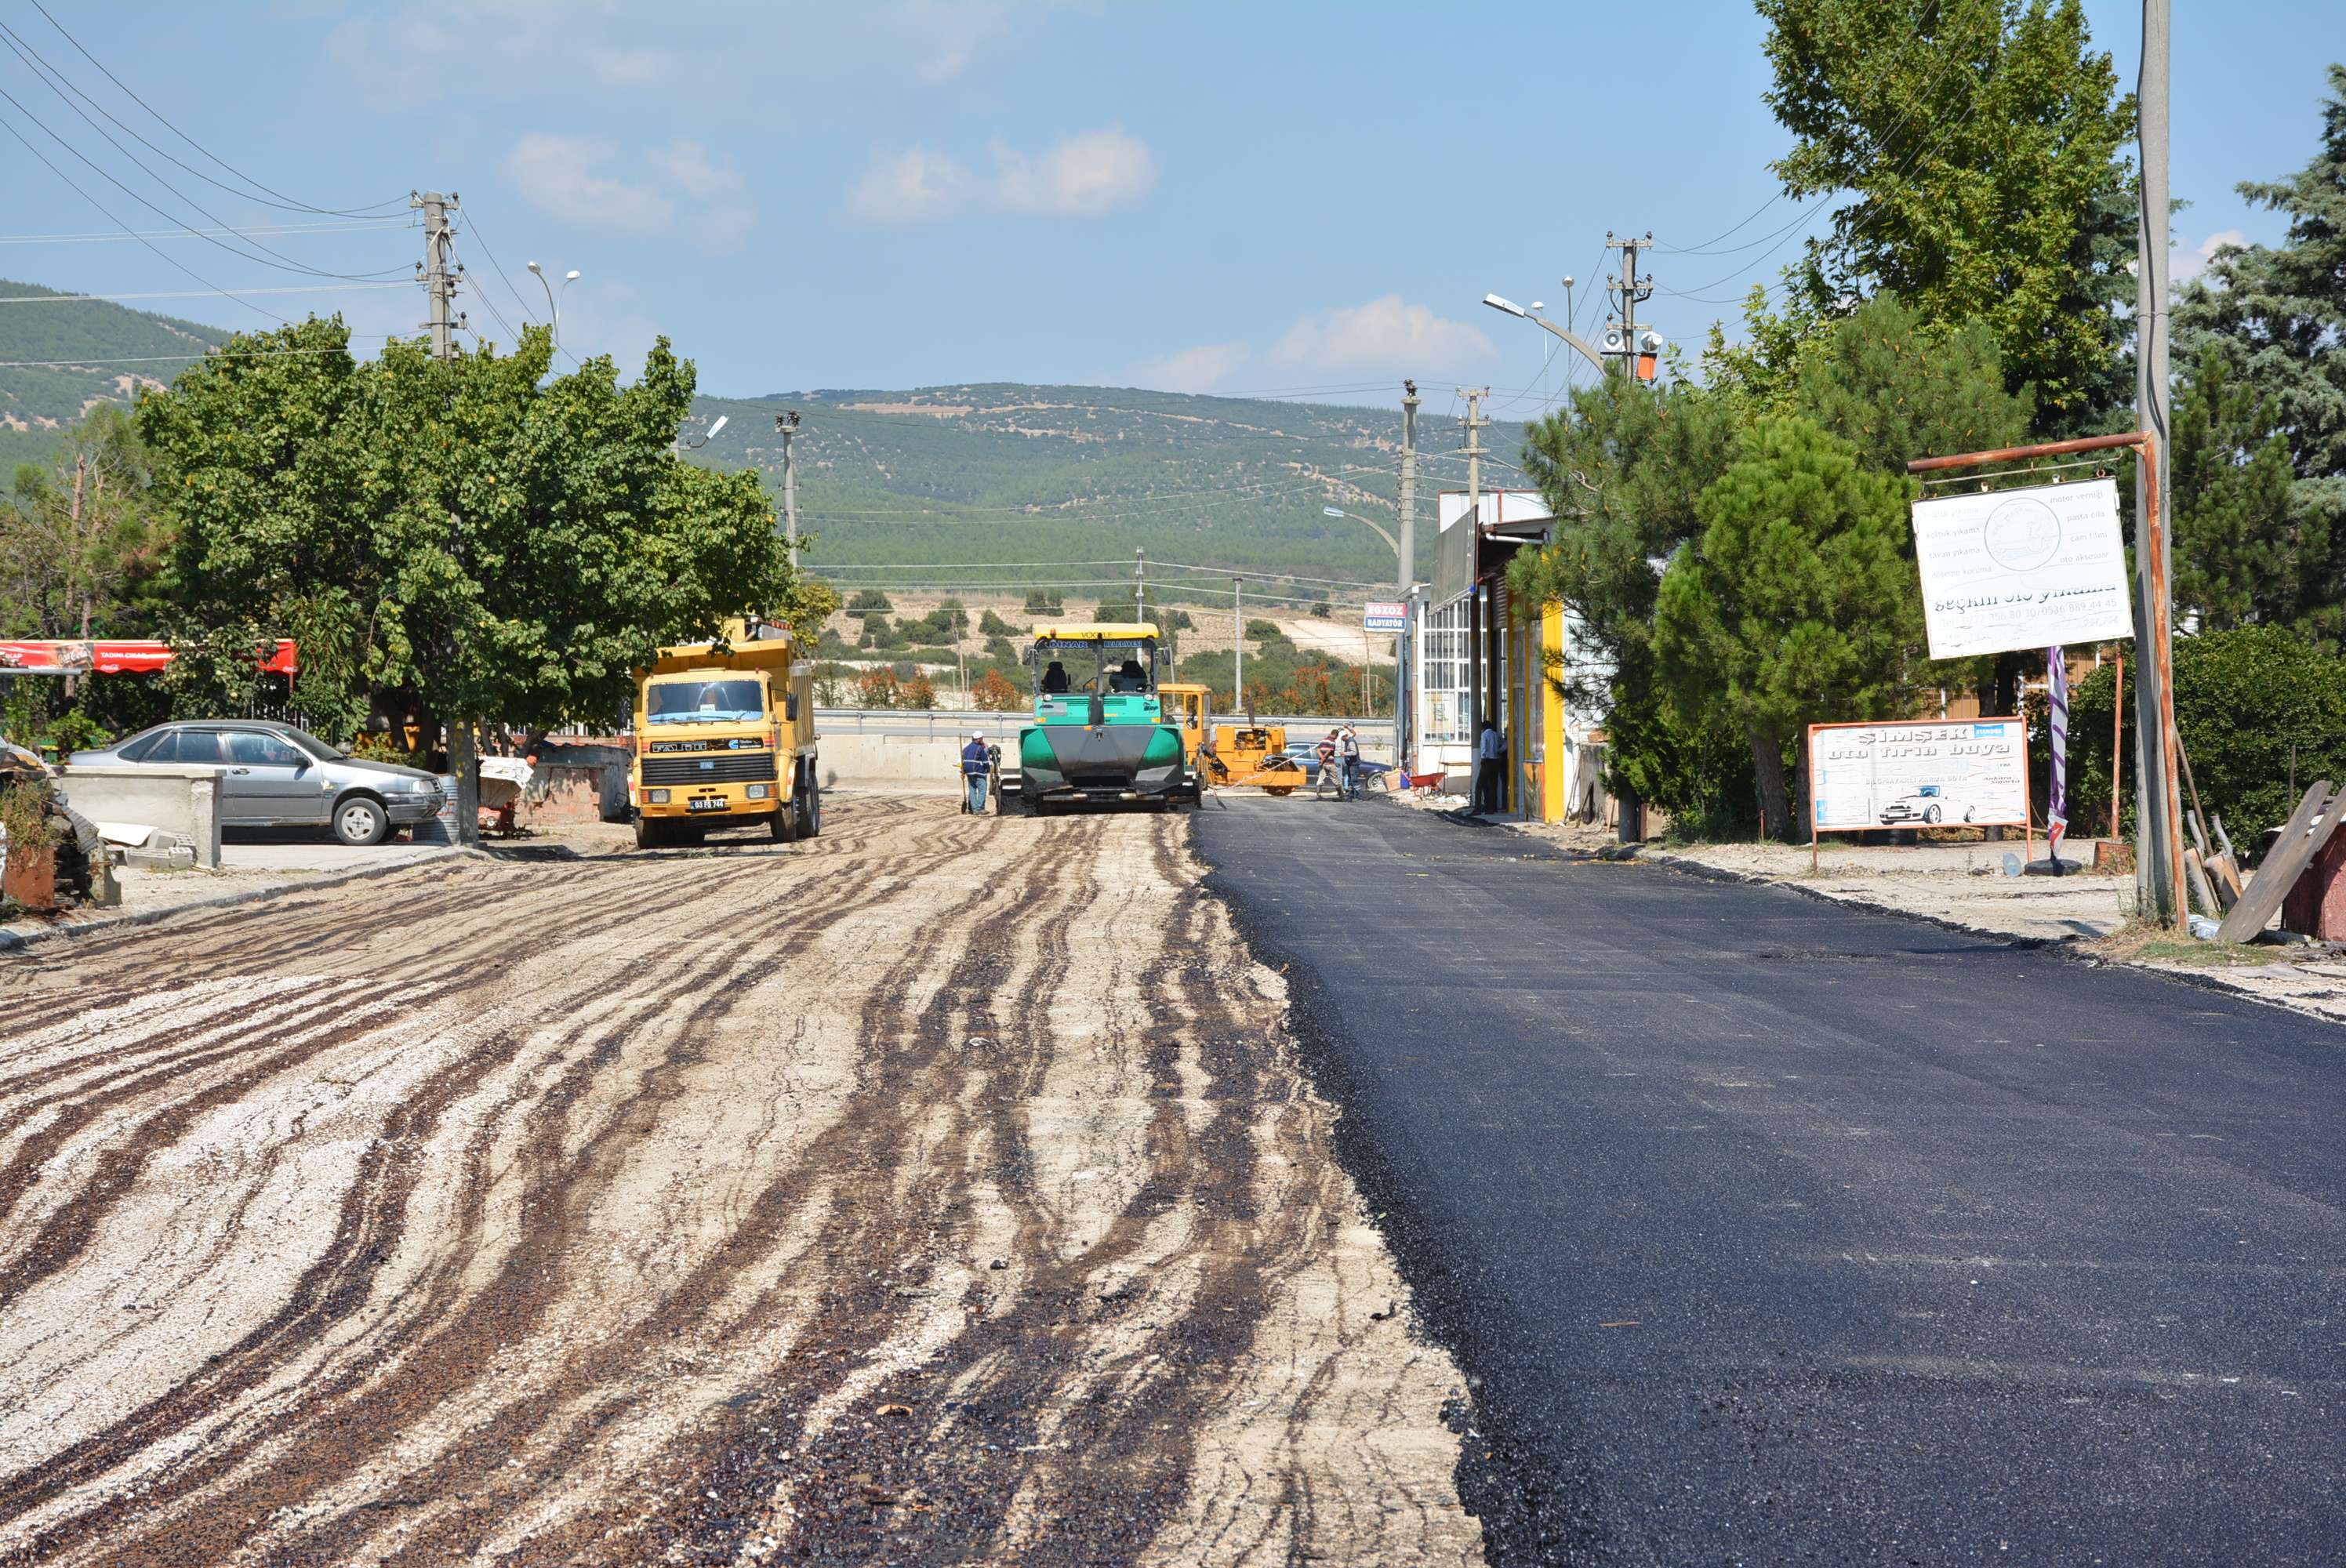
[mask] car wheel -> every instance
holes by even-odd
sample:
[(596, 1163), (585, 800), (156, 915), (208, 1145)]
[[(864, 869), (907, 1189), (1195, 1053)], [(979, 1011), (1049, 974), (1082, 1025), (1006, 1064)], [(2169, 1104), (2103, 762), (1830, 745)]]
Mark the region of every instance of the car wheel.
[(1942, 813), (1941, 809), (1935, 806), (1925, 808), (1923, 814), (1923, 820), (1926, 823), (1936, 824), (1942, 820)]
[(382, 803), (369, 797), (353, 796), (340, 802), (335, 809), (332, 822), (333, 834), (340, 842), (352, 847), (371, 847), (380, 844), (389, 837), (392, 824)]

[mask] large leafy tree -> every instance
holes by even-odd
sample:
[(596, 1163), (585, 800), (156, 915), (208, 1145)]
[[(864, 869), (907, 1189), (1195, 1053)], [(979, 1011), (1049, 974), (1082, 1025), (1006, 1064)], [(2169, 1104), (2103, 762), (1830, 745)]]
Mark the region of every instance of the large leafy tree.
[(2178, 295), (2175, 334), (2190, 378), (2175, 402), (2174, 453), (2178, 603), (2215, 626), (2266, 622), (2290, 626), (2335, 652), (2346, 640), (2346, 66), (2332, 65), (2320, 148), (2306, 167), (2282, 181), (2243, 183), (2240, 194), (2290, 217), (2282, 244), (2226, 249)]
[(1699, 499), (1700, 535), (1674, 556), (1658, 586), (1652, 636), (1658, 673), (1675, 708), (1688, 718), (1719, 714), (1739, 728), (1750, 748), (1764, 832), (1782, 837), (1792, 821), (1783, 758), (1808, 723), (1906, 712), (1915, 694), (1923, 616), (1917, 583), (1904, 551), (1908, 484), (1862, 467), (1855, 448), (1804, 418), (1765, 418), (1745, 433), (1733, 463)]
[(1616, 786), (1683, 815), (1716, 820), (1734, 813), (1748, 795), (1739, 734), (1708, 718), (1685, 723), (1665, 703), (1654, 675), (1653, 617), (1662, 564), (1700, 530), (1696, 506), (1703, 490), (1727, 468), (1735, 450), (1738, 412), (1731, 401), (1681, 379), (1650, 391), (1617, 373), (1575, 390), (1564, 409), (1528, 428), (1523, 464), (1560, 523), (1549, 547), (1519, 555), (1510, 567), (1509, 589), (1517, 598), (1565, 607), (1576, 657), (1545, 672), (1556, 690), (1577, 708), (1605, 715)]
[(20, 464), (11, 498), (0, 504), (0, 633), (45, 636), (89, 636), (129, 631), (143, 611), (140, 601), (159, 567), (162, 539), (148, 486), (148, 455), (126, 412), (114, 405), (99, 404), (66, 433), (49, 463)]
[(346, 724), (372, 699), (399, 699), (460, 728), (492, 719), (519, 728), (612, 718), (624, 710), (632, 674), (660, 644), (715, 634), (727, 616), (802, 607), (770, 507), (754, 473), (721, 474), (678, 462), (668, 444), (690, 402), (693, 371), (659, 341), (635, 383), (622, 386), (607, 357), (549, 380), (550, 340), (532, 330), (510, 356), (484, 351), (438, 362), (420, 342), (393, 342), (371, 364), (352, 359), (341, 321), (311, 321), (239, 344), (183, 374), (168, 392), (142, 399), (138, 417), (177, 524), (173, 585), (186, 635), (230, 649), (286, 634), (304, 644), (304, 706), (338, 709)]
[(2091, 428), (2131, 395), (2118, 313), (2133, 298), (2134, 179), (2124, 148), (2133, 137), (2134, 102), (2119, 93), (2111, 57), (2093, 48), (2080, 0), (1760, 0), (1774, 80), (1767, 99), (1796, 142), (1774, 169), (1795, 199), (1847, 191), (1827, 234), (1793, 270), (1782, 315), (1771, 316), (1755, 291), (1751, 341), (1729, 365), (1762, 384), (1790, 373), (1818, 328), (1876, 290), (1898, 293), (1926, 321), (1982, 321), (1997, 341), (2007, 390), (2033, 389), (2035, 432), (2051, 437)]

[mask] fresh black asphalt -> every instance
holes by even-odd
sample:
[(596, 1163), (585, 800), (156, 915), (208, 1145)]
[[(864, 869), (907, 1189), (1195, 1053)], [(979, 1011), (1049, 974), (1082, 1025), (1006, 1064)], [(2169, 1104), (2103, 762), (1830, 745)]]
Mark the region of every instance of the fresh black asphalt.
[(1762, 887), (1566, 857), (1520, 835), (1393, 806), (1239, 798), (1195, 813), (1197, 844), (1261, 957), (1288, 970), (1300, 1034), (1342, 1116), (1340, 1145), (1400, 1256), (1423, 1332), (1453, 1351), (1469, 1379), (1458, 1476), (1496, 1563), (2346, 1563), (2346, 1029), (2179, 983)]

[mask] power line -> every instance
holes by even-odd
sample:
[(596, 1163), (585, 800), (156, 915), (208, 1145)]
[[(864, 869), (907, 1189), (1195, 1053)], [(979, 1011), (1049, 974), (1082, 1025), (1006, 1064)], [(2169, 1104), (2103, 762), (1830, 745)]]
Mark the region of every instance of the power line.
[[(91, 170), (155, 214), (170, 222), (178, 222), (177, 215), (168, 211), (123, 182), (81, 152), (5, 88), (0, 88), (0, 99), (4, 99), (63, 149)], [(206, 238), (205, 241), (224, 251), (263, 265), (279, 267), (282, 270), (309, 275), (362, 280), (358, 275), (340, 274), (296, 262), (266, 246), (254, 242), (254, 249), (266, 254), (256, 255), (215, 239)], [(224, 225), (219, 218), (172, 188), (132, 156), (131, 161), (174, 195), (215, 223), (232, 229), (232, 226)], [(98, 133), (119, 150), (123, 150), (101, 128)], [(95, 122), (76, 107), (76, 112), (95, 128)], [(42, 76), (45, 85), (48, 85), (46, 76)], [(67, 99), (68, 107), (75, 107)]]
[(412, 221), (385, 221), (255, 225), (240, 229), (203, 229), (187, 227), (133, 232), (97, 232), (36, 235), (0, 235), (0, 245), (61, 244), (122, 241), (128, 239), (161, 239), (259, 234), (272, 237), (358, 233), (393, 232), (416, 227)]
[(299, 201), (242, 173), (207, 149), (141, 98), (73, 36), (37, 0), (31, 0), (31, 4), (60, 36), (112, 84), (157, 121), (216, 166), (278, 200), (261, 202), (265, 205), (283, 205), (285, 210), (307, 211), (325, 216), (361, 217), (407, 199), (403, 195), (353, 209), (331, 209)]
[(279, 285), (242, 288), (233, 291), (212, 285), (201, 290), (145, 291), (103, 294), (62, 295), (53, 294), (0, 297), (0, 304), (37, 303), (104, 302), (222, 296), (236, 300), (247, 295), (271, 295), (347, 292), (411, 288), (411, 284), (403, 282), (365, 282), (346, 284)]
[(275, 358), (289, 355), (348, 354), (347, 347), (329, 349), (284, 348), (248, 351), (209, 349), (191, 354), (123, 358), (0, 361), (0, 368), (46, 368), (76, 369), (119, 365), (158, 363), (193, 364), (215, 359)]
[[(5, 119), (0, 119), (0, 126), (78, 195), (127, 232), (134, 232), (112, 212), (84, 190)], [(286, 320), (230, 291), (219, 289), (163, 251), (151, 241), (141, 239), (141, 243), (176, 270), (200, 283), (204, 283), (210, 293), (233, 300), (257, 313), (281, 325), (289, 324)]]

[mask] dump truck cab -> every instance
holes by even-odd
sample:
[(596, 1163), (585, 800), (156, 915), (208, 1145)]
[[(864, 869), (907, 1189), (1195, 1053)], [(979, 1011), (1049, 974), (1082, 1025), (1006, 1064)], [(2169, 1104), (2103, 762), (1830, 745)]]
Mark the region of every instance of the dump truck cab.
[(711, 826), (763, 825), (778, 841), (819, 834), (821, 809), (810, 671), (785, 630), (760, 623), (730, 621), (721, 642), (663, 647), (650, 668), (638, 670), (628, 799), (639, 848), (699, 841)]
[(1076, 623), (1037, 626), (1025, 655), (1035, 686), (1034, 720), (1018, 732), (1015, 779), (1004, 778), (1005, 803), (1015, 791), (1019, 807), (1036, 815), (1065, 808), (1146, 801), (1168, 809), (1182, 799), (1188, 786), (1188, 753), (1178, 724), (1167, 724), (1159, 689), (1166, 657), (1153, 623)]

